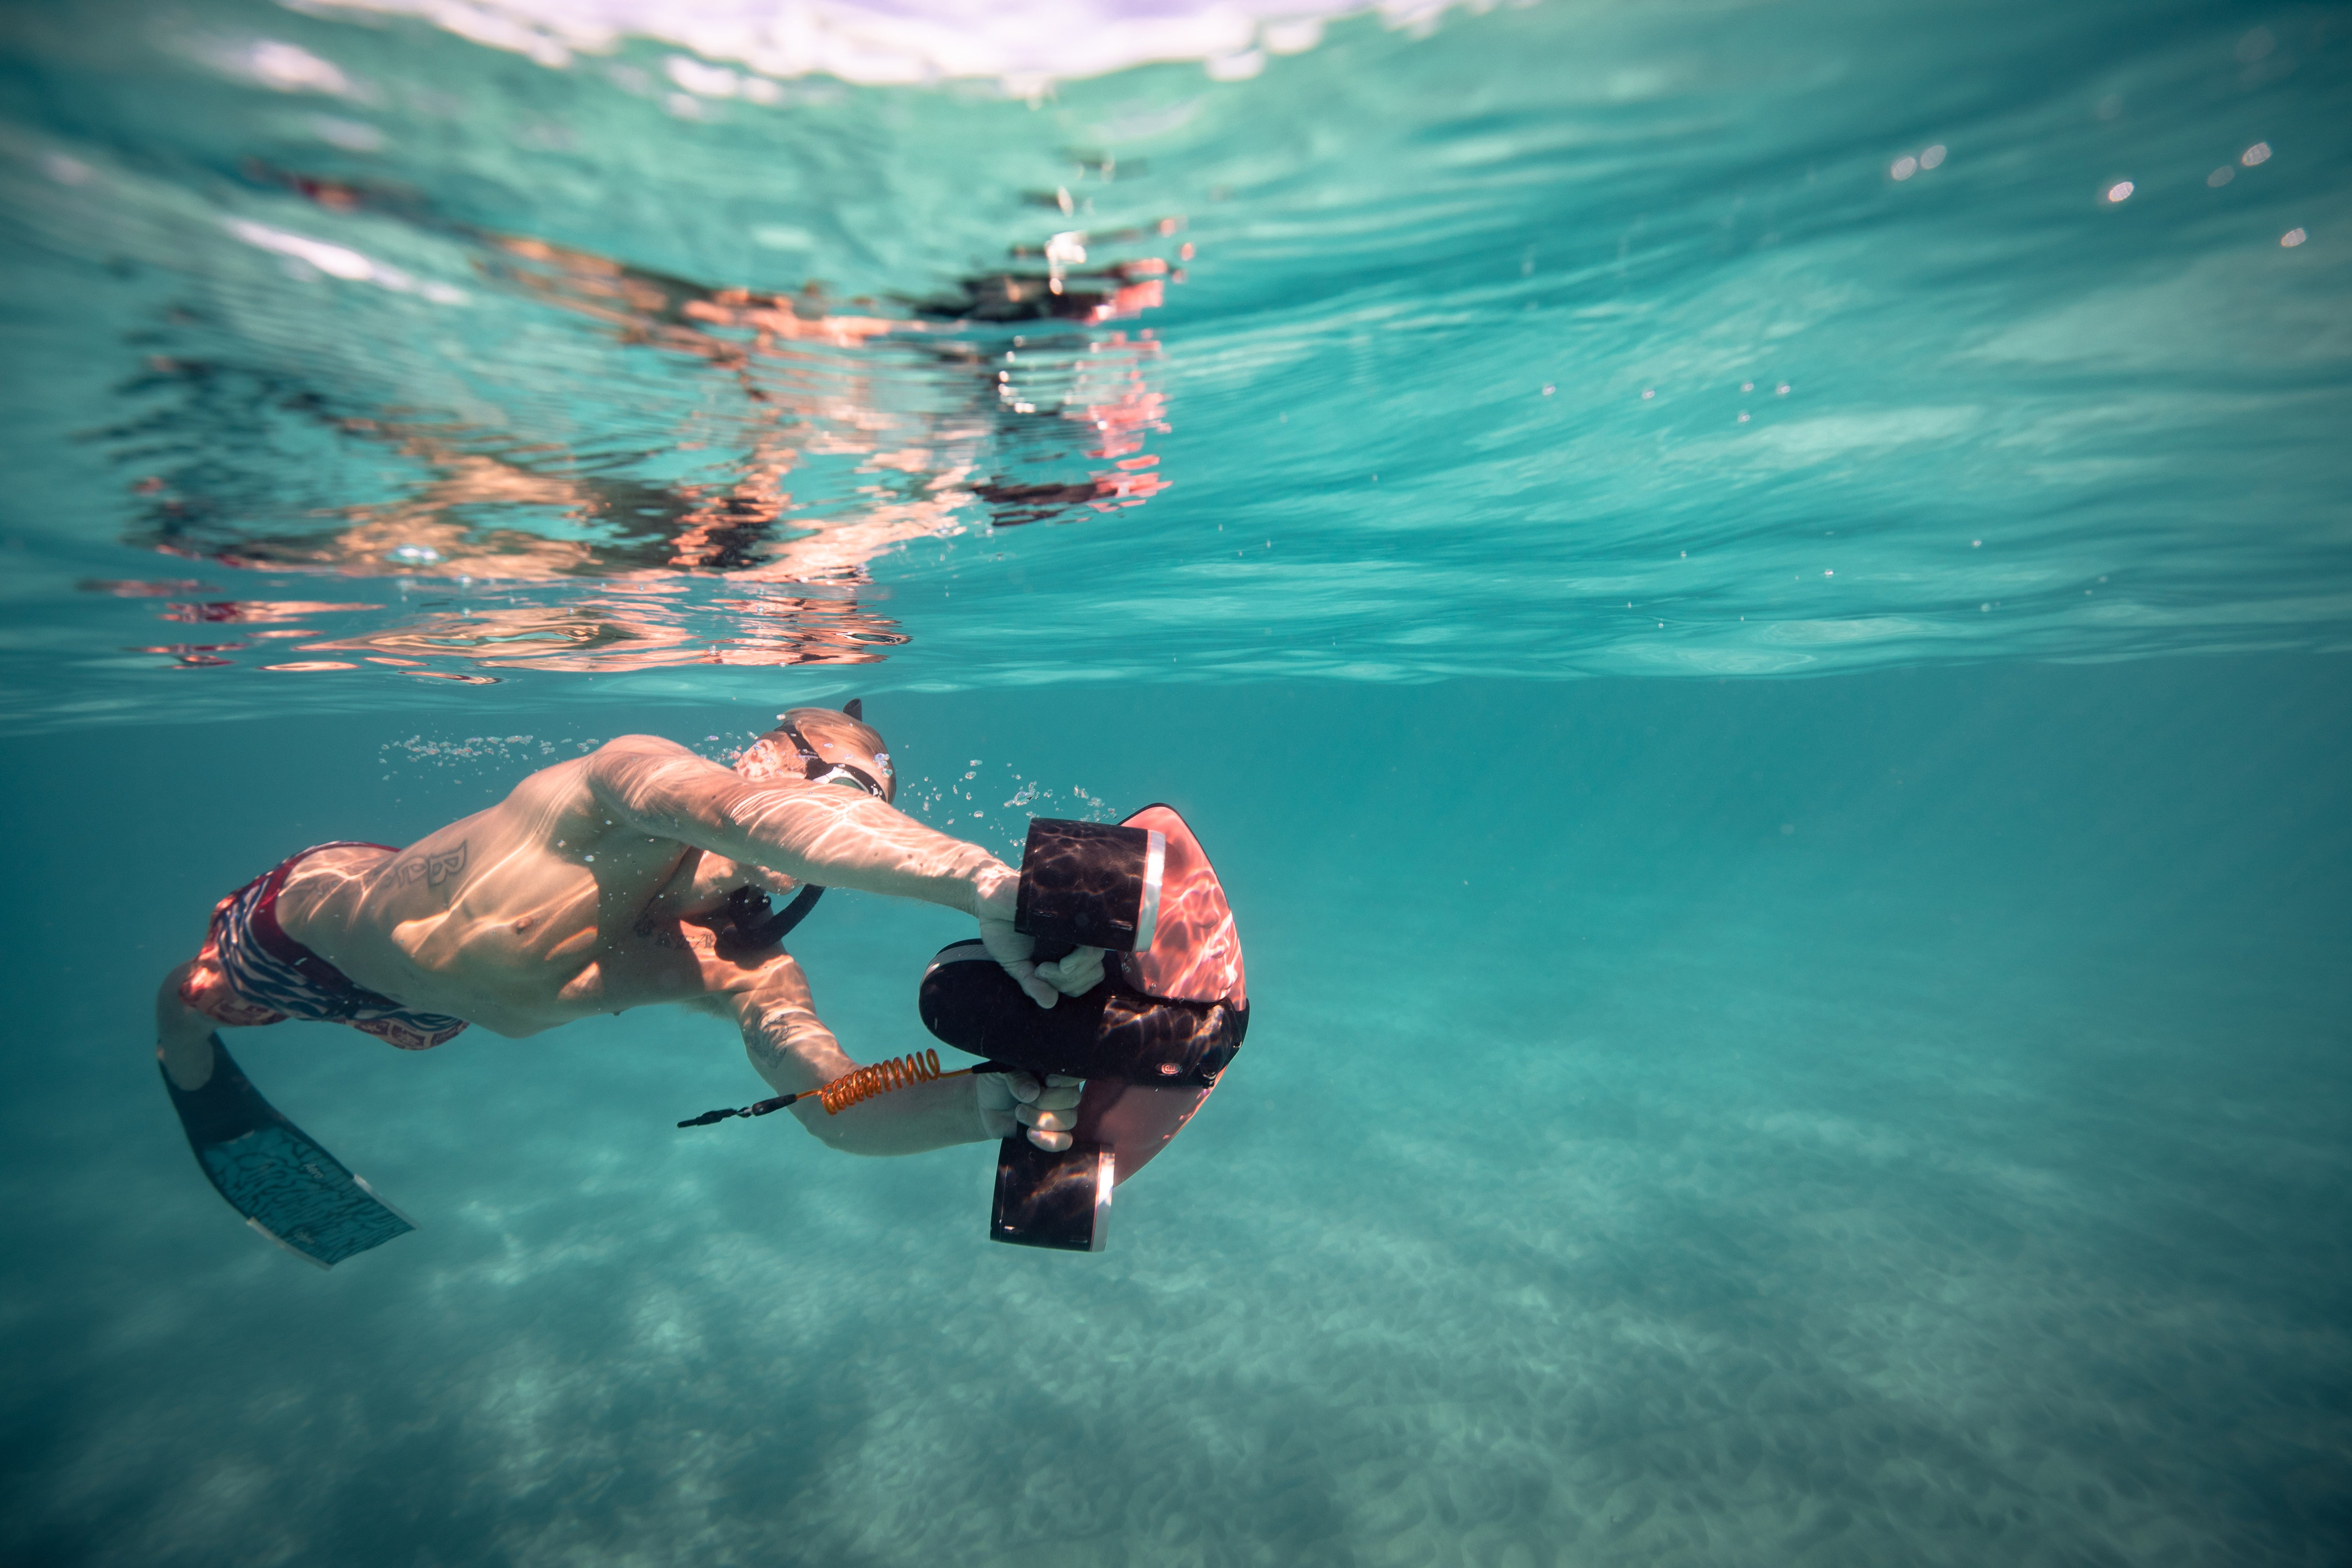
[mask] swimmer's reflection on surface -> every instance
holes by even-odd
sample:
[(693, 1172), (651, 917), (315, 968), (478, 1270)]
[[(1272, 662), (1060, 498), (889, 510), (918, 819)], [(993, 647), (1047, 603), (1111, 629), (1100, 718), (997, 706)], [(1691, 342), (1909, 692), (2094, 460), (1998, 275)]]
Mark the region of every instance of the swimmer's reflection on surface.
[[(518, 292), (593, 322), (614, 342), (700, 361), (730, 393), (696, 407), (674, 447), (736, 447), (731, 479), (650, 481), (618, 471), (611, 457), (450, 420), (331, 413), (315, 395), (251, 375), (241, 395), (396, 455), (423, 474), (392, 500), (328, 509), (323, 524), (257, 531), (245, 509), (151, 475), (136, 487), (150, 499), (134, 541), (171, 553), (233, 567), (496, 585), (563, 585), (601, 579), (607, 599), (578, 613), (478, 605), (410, 624), (391, 657), (495, 647), (491, 658), (548, 668), (611, 668), (626, 663), (866, 661), (907, 640), (893, 620), (856, 605), (875, 558), (916, 541), (954, 536), (975, 503), (1003, 526), (1137, 506), (1167, 485), (1140, 448), (1150, 431), (1167, 429), (1163, 400), (1144, 374), (1160, 353), (1152, 336), (1070, 331), (1157, 306), (1166, 263), (1151, 258), (1087, 271), (1009, 272), (964, 279), (954, 297), (908, 302), (919, 320), (840, 310), (814, 285), (791, 295), (706, 286), (572, 247), (438, 221), (414, 195), (249, 167), (247, 172), (335, 212), (367, 210), (462, 237), (478, 247), (480, 268)], [(668, 580), (707, 577), (813, 590), (803, 596), (767, 591), (715, 605), (751, 617), (740, 635), (695, 635), (687, 605), (646, 605), (642, 592)], [(994, 356), (937, 323), (1052, 321), (1056, 336), (1022, 344), (1024, 382), (999, 369)], [(157, 356), (137, 391), (178, 383), (200, 399), (239, 397), (238, 372), (204, 361)], [(1107, 466), (1066, 475), (1072, 445)], [(1033, 284), (1044, 304), (1022, 315)], [(795, 497), (796, 476), (817, 493)]]
[(827, 605), (803, 597), (780, 595), (775, 600), (731, 600), (722, 635), (714, 635), (706, 606), (671, 608), (653, 603), (614, 600), (438, 613), (413, 618), (397, 626), (345, 638), (299, 645), (303, 651), (356, 654), (379, 664), (421, 663), (458, 653), (485, 667), (596, 673), (696, 665), (775, 666), (878, 662), (908, 639), (896, 624), (850, 605)]

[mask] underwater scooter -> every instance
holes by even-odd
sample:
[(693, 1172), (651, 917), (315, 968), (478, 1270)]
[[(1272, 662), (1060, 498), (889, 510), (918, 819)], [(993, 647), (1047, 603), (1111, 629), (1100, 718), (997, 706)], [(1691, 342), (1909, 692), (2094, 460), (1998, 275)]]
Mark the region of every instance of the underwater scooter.
[(1204, 1102), (1241, 1045), (1249, 1021), (1242, 952), (1229, 904), (1204, 851), (1174, 808), (1155, 804), (1116, 826), (1040, 817), (1031, 823), (1017, 897), (1015, 928), (1036, 941), (1035, 959), (1048, 963), (1082, 945), (1107, 949), (1106, 978), (1091, 991), (1041, 1010), (976, 940), (953, 944), (936, 954), (922, 978), (918, 1005), (926, 1027), (946, 1045), (987, 1058), (972, 1067), (942, 1073), (935, 1049), (859, 1068), (819, 1089), (690, 1118), (680, 1128), (769, 1114), (805, 1099), (817, 1098), (830, 1114), (911, 1083), (1015, 1069), (1085, 1079), (1072, 1147), (1058, 1153), (1039, 1149), (1020, 1131), (1002, 1142), (988, 1235), (1001, 1242), (1065, 1250), (1102, 1251), (1113, 1190), (1166, 1147)]

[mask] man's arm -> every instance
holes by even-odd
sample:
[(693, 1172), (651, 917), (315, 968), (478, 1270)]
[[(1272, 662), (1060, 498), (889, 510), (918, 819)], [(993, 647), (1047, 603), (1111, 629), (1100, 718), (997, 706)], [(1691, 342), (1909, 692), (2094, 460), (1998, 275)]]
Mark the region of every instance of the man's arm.
[(978, 916), (1010, 915), (1018, 876), (982, 847), (939, 833), (864, 793), (833, 785), (756, 784), (670, 742), (648, 737), (624, 737), (586, 758), (586, 776), (598, 804), (616, 826), (777, 870), (801, 881), (932, 902)]
[[(805, 1129), (833, 1149), (863, 1155), (900, 1155), (965, 1142), (999, 1139), (1023, 1127), (1040, 1147), (1055, 1151), (1069, 1147), (1080, 1093), (1079, 1079), (1056, 1078), (1041, 1082), (1027, 1074), (961, 1076), (905, 1085), (831, 1114), (813, 1097), (790, 1107)], [(816, 1015), (804, 974), (790, 954), (780, 954), (763, 967), (756, 988), (715, 1000), (738, 1022), (753, 1068), (780, 1093), (800, 1094), (836, 1079), (856, 1067)]]
[(1040, 1007), (1051, 1007), (1062, 994), (1080, 994), (1100, 977), (1083, 963), (1086, 949), (1042, 971), (1031, 960), (1034, 942), (1013, 930), (1018, 875), (984, 848), (932, 830), (867, 795), (835, 785), (755, 784), (667, 740), (641, 736), (618, 738), (584, 760), (585, 774), (597, 805), (614, 825), (782, 872), (799, 881), (903, 897), (958, 909), (977, 917), (987, 949)]

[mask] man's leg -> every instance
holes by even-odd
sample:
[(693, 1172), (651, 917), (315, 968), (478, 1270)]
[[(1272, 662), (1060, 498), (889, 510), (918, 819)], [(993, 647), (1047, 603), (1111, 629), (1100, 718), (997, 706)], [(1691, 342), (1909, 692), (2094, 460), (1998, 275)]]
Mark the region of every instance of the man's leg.
[(156, 996), (157, 1056), (173, 1082), (184, 1092), (200, 1089), (212, 1076), (214, 1060), (213, 1036), (216, 1021), (184, 1003), (180, 990), (194, 965), (193, 961), (178, 965), (164, 977)]

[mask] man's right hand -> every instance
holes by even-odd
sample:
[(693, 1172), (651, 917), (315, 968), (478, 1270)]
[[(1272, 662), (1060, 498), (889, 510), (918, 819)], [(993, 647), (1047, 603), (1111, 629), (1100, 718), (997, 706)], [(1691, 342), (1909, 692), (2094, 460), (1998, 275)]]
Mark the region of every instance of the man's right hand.
[(1058, 961), (1035, 965), (1036, 973), (1063, 995), (1081, 996), (1100, 984), (1105, 977), (1105, 949), (1079, 946)]
[(1047, 979), (1040, 977), (1034, 961), (1034, 939), (1014, 930), (1019, 882), (1017, 875), (1000, 865), (992, 868), (995, 878), (975, 889), (975, 909), (982, 942), (992, 957), (1013, 976), (1024, 993), (1042, 1009), (1054, 1006), (1061, 994)]
[(1050, 1008), (1057, 1002), (1060, 993), (1039, 974), (1032, 958), (1034, 949), (1034, 938), (1018, 932), (1010, 920), (996, 920), (983, 914), (979, 921), (982, 941), (991, 956), (1012, 975), (1024, 992), (1041, 1008)]

